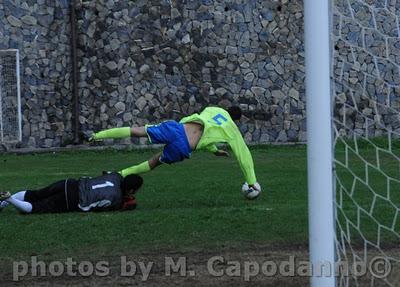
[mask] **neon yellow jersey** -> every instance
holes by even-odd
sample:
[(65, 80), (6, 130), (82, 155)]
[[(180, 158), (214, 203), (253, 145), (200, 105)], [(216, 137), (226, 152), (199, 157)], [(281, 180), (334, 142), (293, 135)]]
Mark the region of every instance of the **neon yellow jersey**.
[(250, 152), (238, 128), (230, 116), (228, 112), (221, 108), (215, 107), (208, 107), (199, 114), (195, 114), (181, 119), (180, 123), (197, 122), (203, 124), (204, 128), (202, 136), (195, 150), (206, 149), (211, 152), (215, 152), (218, 150), (215, 144), (218, 143), (225, 143), (229, 144), (238, 161), (247, 183), (251, 185), (256, 183), (256, 179), (253, 160)]

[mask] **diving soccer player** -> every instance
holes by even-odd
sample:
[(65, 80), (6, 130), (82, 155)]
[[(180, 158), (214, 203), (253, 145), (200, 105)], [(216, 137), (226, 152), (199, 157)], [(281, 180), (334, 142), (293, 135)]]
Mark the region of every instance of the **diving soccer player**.
[(9, 205), (12, 205), (21, 212), (26, 214), (37, 213), (52, 213), (82, 211), (97, 211), (130, 210), (136, 208), (135, 192), (141, 187), (143, 180), (140, 176), (131, 174), (123, 178), (120, 173), (106, 173), (101, 176), (92, 178), (86, 177), (82, 177), (78, 180), (71, 178), (58, 181), (38, 190), (33, 190), (21, 191), (11, 195), (10, 192), (0, 192), (0, 211)]
[(217, 148), (216, 143), (227, 143), (231, 148), (238, 161), (247, 183), (252, 187), (257, 189), (254, 185), (256, 181), (252, 156), (237, 126), (234, 121), (240, 120), (242, 113), (240, 107), (232, 106), (227, 111), (218, 107), (206, 107), (200, 114), (196, 113), (182, 119), (178, 122), (172, 120), (163, 122), (156, 125), (147, 125), (143, 127), (127, 127), (115, 128), (101, 131), (92, 135), (89, 141), (97, 141), (109, 138), (148, 137), (151, 144), (165, 144), (162, 152), (155, 155), (147, 161), (120, 171), (121, 175), (130, 174), (139, 174), (150, 171), (163, 163), (170, 164), (181, 161), (190, 157), (192, 151), (205, 149), (213, 153), (218, 156), (229, 156), (227, 152)]

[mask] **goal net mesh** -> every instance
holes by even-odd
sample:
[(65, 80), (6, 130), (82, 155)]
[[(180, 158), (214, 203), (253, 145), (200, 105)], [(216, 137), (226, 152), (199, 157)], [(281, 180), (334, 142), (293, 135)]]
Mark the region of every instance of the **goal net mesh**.
[(400, 32), (399, 27), (400, 1), (392, 0), (332, 0), (332, 69), (334, 146), (336, 225), (336, 237), (337, 259), (352, 264), (359, 262), (367, 263), (367, 275), (360, 278), (353, 272), (346, 272), (339, 270), (337, 286), (400, 286), (400, 213), (400, 71)]
[(0, 50), (0, 143), (10, 143), (20, 141), (21, 135), (21, 131), (20, 126), (21, 122), (20, 113), (20, 106), (18, 82), (17, 56), (18, 50)]

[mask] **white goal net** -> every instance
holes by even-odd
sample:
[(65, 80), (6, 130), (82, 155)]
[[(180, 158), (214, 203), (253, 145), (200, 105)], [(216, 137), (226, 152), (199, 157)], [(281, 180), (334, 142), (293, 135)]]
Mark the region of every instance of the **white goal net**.
[(400, 1), (392, 0), (332, 0), (332, 57), (333, 100), (334, 156), (336, 195), (336, 238), (337, 260), (353, 263), (361, 262), (366, 263), (367, 272), (366, 276), (358, 276), (353, 272), (348, 273), (340, 270), (336, 286), (400, 286), (400, 113), (400, 31), (399, 27)]
[(0, 143), (13, 143), (21, 141), (22, 137), (21, 124), (21, 114), (20, 91), (19, 59), (18, 50), (0, 50)]

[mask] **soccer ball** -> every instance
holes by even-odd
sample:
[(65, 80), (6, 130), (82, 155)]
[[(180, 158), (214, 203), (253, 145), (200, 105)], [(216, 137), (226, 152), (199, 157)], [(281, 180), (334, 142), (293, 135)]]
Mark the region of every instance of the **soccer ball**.
[(255, 199), (260, 195), (261, 191), (261, 185), (260, 187), (259, 183), (255, 183), (253, 187), (249, 187), (248, 183), (246, 181), (242, 186), (242, 193), (246, 198), (251, 200), (254, 199)]

